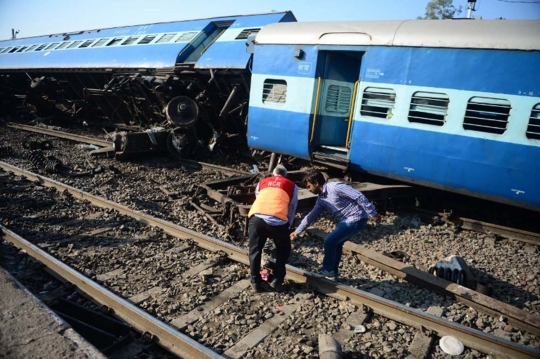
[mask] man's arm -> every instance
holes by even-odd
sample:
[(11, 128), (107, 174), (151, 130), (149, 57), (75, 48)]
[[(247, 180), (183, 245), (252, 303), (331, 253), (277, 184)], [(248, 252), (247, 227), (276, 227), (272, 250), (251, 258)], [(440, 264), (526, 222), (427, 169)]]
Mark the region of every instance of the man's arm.
[(292, 232), (290, 236), (291, 240), (293, 240), (318, 218), (322, 212), (324, 208), (320, 202), (318, 198), (317, 201), (313, 209), (305, 216), (300, 224), (294, 232)]

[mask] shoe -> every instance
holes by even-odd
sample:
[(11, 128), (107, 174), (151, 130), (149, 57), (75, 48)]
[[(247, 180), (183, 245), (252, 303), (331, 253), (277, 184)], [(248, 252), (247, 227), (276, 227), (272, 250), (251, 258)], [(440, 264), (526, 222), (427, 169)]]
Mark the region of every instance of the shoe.
[(259, 293), (264, 291), (264, 290), (261, 285), (260, 283), (255, 283), (251, 282), (251, 286), (254, 292), (255, 292)]
[(271, 291), (273, 290), (266, 281), (264, 281), (260, 283), (255, 283), (251, 282), (251, 286), (254, 292), (259, 293)]
[(334, 271), (322, 270), (318, 270), (320, 271), (312, 272), (312, 274), (314, 277), (323, 278), (323, 277), (334, 280), (338, 277)]
[(283, 284), (283, 281), (277, 280), (279, 279), (275, 279), (268, 285), (271, 285), (269, 286), (275, 290), (275, 291), (280, 292), (284, 290), (285, 288)]

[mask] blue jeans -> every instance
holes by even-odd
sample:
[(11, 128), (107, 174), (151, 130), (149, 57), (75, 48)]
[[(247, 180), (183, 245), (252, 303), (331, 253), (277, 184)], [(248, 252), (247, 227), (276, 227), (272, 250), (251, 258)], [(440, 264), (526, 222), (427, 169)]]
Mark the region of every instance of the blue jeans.
[(340, 222), (332, 232), (328, 235), (326, 237), (324, 241), (324, 258), (321, 270), (333, 271), (337, 276), (338, 272), (338, 268), (341, 260), (343, 246), (346, 241), (359, 232), (366, 226), (368, 219), (363, 219), (357, 222), (351, 223)]

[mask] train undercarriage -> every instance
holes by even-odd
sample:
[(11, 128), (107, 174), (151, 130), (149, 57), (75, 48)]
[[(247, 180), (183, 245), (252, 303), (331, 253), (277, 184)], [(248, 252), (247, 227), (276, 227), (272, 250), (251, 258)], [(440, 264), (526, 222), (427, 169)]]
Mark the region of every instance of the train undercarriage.
[(110, 70), (82, 69), (69, 71), (13, 71), (0, 74), (0, 117), (14, 118), (23, 111), (39, 119), (62, 118), (121, 130), (130, 135), (115, 143), (123, 144), (122, 150), (144, 151), (146, 147), (166, 148), (176, 156), (189, 157), (201, 146), (211, 151), (217, 146), (223, 149), (246, 149), (246, 135), (249, 92), (249, 79), (244, 70), (218, 69), (195, 69), (192, 65), (181, 64), (169, 70), (136, 69)]

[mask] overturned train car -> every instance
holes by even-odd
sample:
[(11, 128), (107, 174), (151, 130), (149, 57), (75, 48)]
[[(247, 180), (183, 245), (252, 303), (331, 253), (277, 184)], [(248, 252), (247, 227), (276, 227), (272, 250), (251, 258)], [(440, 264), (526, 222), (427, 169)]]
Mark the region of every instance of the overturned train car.
[(22, 102), (41, 118), (64, 115), (95, 123), (108, 124), (120, 129), (143, 130), (158, 126), (168, 134), (167, 139), (168, 148), (181, 155), (189, 155), (201, 143), (212, 146), (220, 141), (226, 147), (245, 143), (246, 124), (250, 84), (251, 55), (246, 48), (246, 41), (267, 24), (279, 22), (297, 21), (291, 12), (242, 16), (233, 16), (190, 21), (173, 22), (76, 32), (0, 41), (0, 116), (11, 114)]

